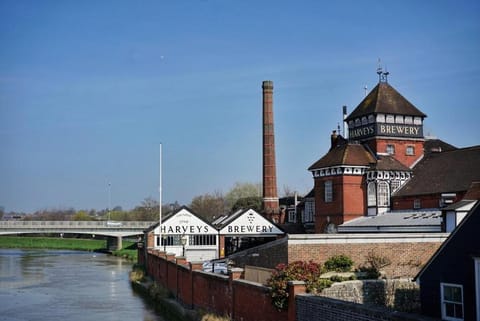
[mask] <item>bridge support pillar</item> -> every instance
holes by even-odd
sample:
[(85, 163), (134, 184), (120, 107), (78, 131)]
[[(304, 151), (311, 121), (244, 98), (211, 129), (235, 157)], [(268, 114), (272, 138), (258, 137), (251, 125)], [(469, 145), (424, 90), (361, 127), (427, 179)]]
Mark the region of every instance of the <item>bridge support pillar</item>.
[(109, 251), (120, 250), (122, 249), (122, 237), (120, 236), (116, 236), (118, 237), (107, 237), (107, 248)]

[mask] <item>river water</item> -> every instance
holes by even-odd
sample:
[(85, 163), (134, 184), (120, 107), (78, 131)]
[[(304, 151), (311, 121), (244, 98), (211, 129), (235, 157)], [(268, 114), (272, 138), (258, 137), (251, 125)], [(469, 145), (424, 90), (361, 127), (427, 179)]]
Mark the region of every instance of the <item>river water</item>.
[(133, 291), (129, 282), (128, 275), (132, 265), (123, 259), (98, 253), (73, 251), (29, 250), (8, 250), (0, 249), (0, 320), (17, 321), (61, 321), (142, 321), (165, 321), (144, 300)]

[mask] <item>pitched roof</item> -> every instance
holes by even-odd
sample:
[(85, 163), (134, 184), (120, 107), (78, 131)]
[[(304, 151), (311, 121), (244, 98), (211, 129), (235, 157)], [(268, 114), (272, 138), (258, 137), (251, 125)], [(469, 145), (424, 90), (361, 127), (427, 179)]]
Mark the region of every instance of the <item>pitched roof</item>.
[[(473, 240), (478, 237), (478, 226), (480, 222), (480, 202), (471, 209), (465, 217), (442, 244), (439, 248), (430, 259), (423, 267), (418, 274), (414, 277), (413, 282), (420, 278), (420, 280), (422, 276), (438, 258), (442, 256), (443, 253), (449, 250), (458, 253), (458, 249), (462, 249), (465, 247), (459, 246), (461, 244), (455, 244), (455, 241), (461, 234), (470, 235), (470, 239)], [(469, 252), (469, 256), (476, 256), (480, 255), (480, 247), (477, 246), (472, 253), (471, 249), (467, 249)], [(477, 244), (479, 243), (471, 242), (471, 244)], [(458, 257), (458, 254), (455, 256)]]
[(436, 152), (449, 151), (457, 149), (458, 148), (454, 146), (443, 141), (439, 139), (433, 138), (435, 139), (426, 139), (424, 143), (424, 150), (425, 154)]
[(383, 170), (406, 171), (410, 171), (412, 170), (408, 167), (404, 165), (392, 156), (388, 155), (378, 155), (377, 158), (377, 163), (372, 167), (378, 170)]
[(341, 232), (392, 232), (440, 232), (442, 219), (440, 210), (423, 210), (421, 211), (403, 211), (387, 212), (387, 213), (375, 216), (362, 217), (351, 220), (338, 226), (338, 231)]
[(363, 100), (345, 120), (348, 121), (367, 115), (380, 113), (384, 114), (405, 115), (412, 116), (425, 117), (427, 116), (418, 109), (386, 82), (380, 82)]
[(398, 197), (420, 195), (456, 192), (463, 192), (468, 190), (472, 182), (476, 181), (480, 181), (480, 145), (476, 146), (448, 151), (428, 154), (413, 168), (413, 177), (404, 185), (391, 196)]
[(328, 153), (308, 168), (308, 170), (313, 170), (327, 167), (343, 165), (360, 166), (368, 166), (376, 161), (372, 155), (363, 145), (350, 143), (344, 143), (336, 146), (330, 149)]

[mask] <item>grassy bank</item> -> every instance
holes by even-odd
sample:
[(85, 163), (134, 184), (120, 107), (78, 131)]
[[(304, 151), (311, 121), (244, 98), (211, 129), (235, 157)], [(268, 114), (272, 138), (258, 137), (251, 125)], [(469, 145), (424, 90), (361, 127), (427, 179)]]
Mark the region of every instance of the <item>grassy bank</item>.
[(138, 258), (137, 243), (135, 242), (127, 241), (123, 241), (123, 249), (114, 251), (111, 253), (116, 256), (123, 257), (133, 262), (137, 262)]
[(4, 236), (0, 236), (0, 248), (11, 248), (34, 249), (61, 249), (74, 250), (97, 251), (104, 250), (106, 247), (106, 241), (104, 240), (85, 239), (65, 238), (34, 237), (22, 237)]

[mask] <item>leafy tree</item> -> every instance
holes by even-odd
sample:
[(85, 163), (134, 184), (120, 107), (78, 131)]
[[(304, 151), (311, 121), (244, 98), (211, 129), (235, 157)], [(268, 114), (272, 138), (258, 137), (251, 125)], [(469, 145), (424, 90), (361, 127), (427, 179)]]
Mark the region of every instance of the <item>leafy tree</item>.
[(0, 221), (3, 217), (4, 213), (4, 207), (2, 206), (0, 206)]
[(233, 212), (237, 211), (239, 209), (246, 209), (251, 208), (259, 212), (262, 210), (263, 202), (263, 198), (259, 196), (249, 196), (251, 197), (246, 197), (238, 199), (233, 206), (231, 210)]
[(262, 185), (259, 183), (253, 184), (255, 183), (241, 183), (237, 182), (229, 191), (225, 196), (225, 200), (226, 204), (228, 210), (232, 210), (234, 205), (238, 200), (242, 198), (255, 197), (260, 197), (262, 194)]
[(213, 221), (215, 218), (225, 213), (225, 203), (224, 198), (221, 192), (217, 191), (212, 194), (206, 194), (197, 196), (193, 198), (191, 203), (189, 207), (194, 212), (200, 216), (204, 219), (209, 222)]
[(75, 221), (90, 221), (94, 219), (86, 212), (88, 211), (83, 210), (79, 210), (73, 215), (72, 220)]

